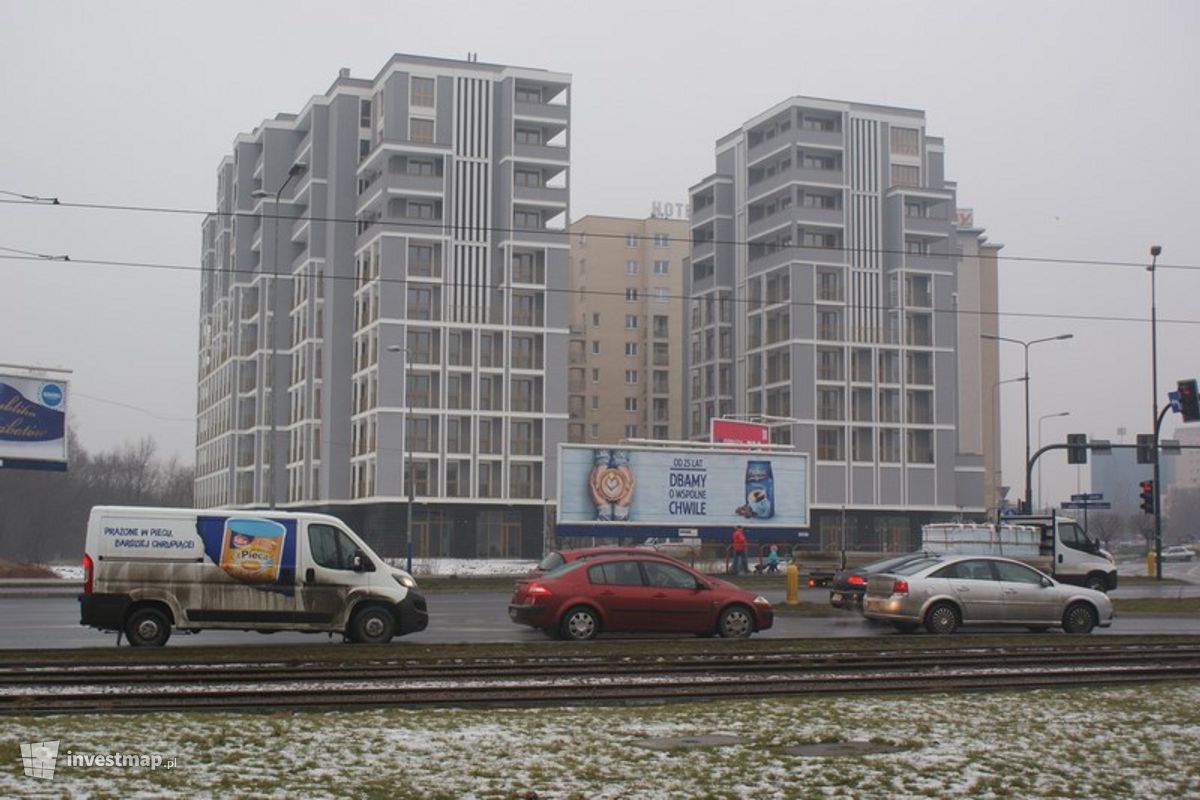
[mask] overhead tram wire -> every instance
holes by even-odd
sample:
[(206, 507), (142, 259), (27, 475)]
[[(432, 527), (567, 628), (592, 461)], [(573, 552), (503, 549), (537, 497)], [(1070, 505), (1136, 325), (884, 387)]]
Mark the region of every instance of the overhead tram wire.
[[(0, 199), (0, 204), (34, 206), (54, 205), (62, 208), (143, 213), (241, 218), (254, 221), (276, 218), (295, 221), (295, 217), (245, 211), (222, 211), (176, 207), (97, 203), (63, 202), (56, 198), (42, 198), (0, 190), (0, 194), (5, 194), (27, 199), (23, 200)], [(1135, 268), (1143, 271), (1146, 265), (1142, 262), (1071, 258), (1006, 255), (996, 257), (1008, 262), (1021, 262), (1066, 265)], [(802, 249), (840, 253), (865, 253), (885, 255), (911, 255), (905, 250), (840, 246), (806, 246), (794, 244), (780, 249)], [(372, 221), (374, 225), (413, 228), (442, 232), (455, 227), (445, 223), (410, 220), (389, 220), (380, 219)], [(587, 232), (586, 238), (609, 239), (625, 239), (631, 237), (640, 241), (652, 241), (651, 235)], [(353, 218), (318, 216), (305, 216), (306, 221), (340, 224), (358, 224), (360, 220)], [(530, 229), (499, 226), (473, 227), (473, 230), (515, 234), (529, 233)], [(707, 244), (749, 247), (751, 242), (739, 240), (714, 239), (703, 242)], [(1158, 264), (1157, 269), (1200, 270), (1200, 264)], [(536, 233), (561, 235), (564, 241), (579, 231), (572, 232), (569, 227), (561, 230), (537, 229)], [(928, 258), (961, 258), (957, 253), (926, 253), (921, 255)], [(691, 237), (685, 239), (668, 237), (664, 241), (692, 243)]]
[[(992, 311), (931, 306), (918, 309), (933, 314), (942, 313), (1001, 319), (1036, 319), (1093, 322), (1144, 323), (1149, 319), (1136, 316), (1094, 315), (1042, 312)], [(264, 274), (252, 269), (207, 268), (192, 265), (129, 261), (73, 258), (63, 256), (55, 260), (76, 265), (88, 265), (119, 268), (134, 268), (184, 272), (228, 274), (251, 276)], [(538, 290), (551, 294), (599, 296), (623, 298), (625, 293), (618, 291), (542, 287)], [(789, 308), (813, 308), (827, 304), (814, 301), (789, 300), (786, 304)], [(45, 262), (43, 257), (0, 254), (0, 261), (8, 260)], [(1176, 319), (1159, 318), (1159, 322), (1165, 324), (1200, 325), (1200, 319)], [(408, 284), (404, 278), (389, 278), (382, 275), (371, 280), (382, 284)], [(668, 301), (672, 300), (684, 303), (700, 299), (684, 295), (662, 295)], [(357, 276), (349, 275), (344, 276), (325, 274), (322, 279), (346, 281), (358, 281)], [(761, 302), (746, 298), (722, 298), (731, 303)], [(850, 310), (867, 307), (847, 302), (837, 306)]]

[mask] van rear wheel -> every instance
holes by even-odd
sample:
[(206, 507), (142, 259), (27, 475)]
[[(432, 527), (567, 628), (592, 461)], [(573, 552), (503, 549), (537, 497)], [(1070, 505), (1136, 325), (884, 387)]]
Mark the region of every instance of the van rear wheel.
[(394, 617), (388, 609), (378, 605), (367, 605), (356, 610), (351, 620), (348, 633), (351, 640), (358, 643), (373, 644), (386, 644), (393, 638), (395, 625)]
[(170, 625), (167, 615), (159, 608), (152, 606), (143, 606), (130, 612), (126, 620), (124, 631), (127, 639), (131, 646), (163, 646), (170, 637)]

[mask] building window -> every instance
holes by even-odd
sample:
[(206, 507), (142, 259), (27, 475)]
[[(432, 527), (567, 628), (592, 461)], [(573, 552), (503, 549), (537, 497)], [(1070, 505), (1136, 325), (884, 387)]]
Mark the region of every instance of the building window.
[(542, 96), (540, 88), (532, 87), (526, 87), (518, 86), (515, 90), (515, 98), (517, 102), (534, 103), (539, 105), (542, 101)]
[(655, 302), (660, 303), (665, 303), (669, 300), (668, 289), (665, 287), (655, 287), (654, 292)]
[(405, 165), (405, 173), (412, 176), (431, 177), (435, 175), (435, 169), (434, 162), (429, 159), (425, 159), (409, 158)]
[(421, 219), (433, 219), (435, 216), (435, 204), (432, 202), (419, 202), (409, 201), (406, 205), (406, 215), (408, 218)]
[(626, 412), (636, 412), (638, 409), (638, 397), (626, 397), (624, 400), (624, 407)]
[(657, 338), (667, 338), (669, 335), (669, 317), (662, 315), (653, 315), (653, 336)]
[(899, 127), (892, 126), (890, 130), (891, 148), (892, 153), (903, 155), (919, 155), (919, 129)]
[(823, 461), (845, 461), (843, 428), (830, 427), (817, 427), (817, 459)]
[(369, 128), (371, 119), (371, 100), (367, 99), (360, 99), (360, 127)]
[(410, 243), (408, 247), (408, 271), (410, 275), (425, 276), (440, 276), (440, 265), (436, 259), (437, 251), (436, 245), (430, 244)]
[(668, 274), (669, 268), (669, 261), (665, 260), (654, 260), (654, 274), (659, 275), (664, 275)]
[(595, 355), (599, 355), (601, 352), (601, 344), (599, 340), (591, 340), (591, 354)]
[(911, 186), (915, 187), (920, 185), (919, 176), (919, 167), (909, 165), (893, 164), (891, 168), (892, 186)]
[(600, 383), (600, 368), (592, 368), (591, 373), (591, 378), (593, 383)]
[(624, 436), (626, 439), (635, 438), (638, 436), (638, 426), (635, 424), (632, 424), (624, 426)]
[(630, 385), (638, 383), (638, 370), (634, 369), (627, 369), (625, 372), (625, 383)]
[(599, 326), (601, 323), (601, 314), (598, 312), (592, 312), (592, 326)]
[(638, 325), (638, 316), (634, 314), (629, 315), (625, 315), (624, 324), (625, 329), (630, 330), (637, 329)]
[(639, 237), (634, 234), (626, 234), (625, 241), (626, 247), (635, 248), (639, 246)]
[(430, 78), (412, 77), (410, 87), (410, 102), (412, 106), (425, 107), (434, 107), (435, 103), (435, 80)]
[(934, 464), (933, 443), (933, 432), (929, 430), (908, 430), (908, 463), (929, 464)]
[(540, 129), (532, 128), (517, 128), (514, 133), (515, 142), (519, 144), (532, 145), (542, 145), (542, 133)]
[(599, 395), (590, 395), (591, 409), (593, 410), (599, 410)]
[(638, 300), (638, 289), (635, 287), (627, 287), (625, 290), (625, 300), (629, 302), (634, 302)]
[(636, 356), (638, 351), (638, 344), (635, 342), (626, 342), (624, 346), (625, 356)]
[(653, 243), (655, 247), (664, 247), (668, 246), (669, 238), (667, 234), (663, 233), (655, 233), (653, 239)]
[(359, 140), (359, 163), (362, 163), (370, 153), (371, 145), (370, 140), (366, 139)]
[(625, 271), (627, 275), (635, 275), (639, 274), (640, 268), (639, 262), (635, 260), (627, 260), (625, 263)]
[(516, 186), (535, 187), (542, 187), (542, 177), (540, 172), (535, 170), (523, 170), (519, 169), (514, 171), (514, 182)]
[(519, 210), (514, 212), (514, 227), (518, 229), (527, 230), (537, 230), (542, 228), (542, 221), (540, 212), (519, 211)]
[(873, 433), (871, 429), (867, 428), (855, 428), (852, 432), (853, 451), (852, 456), (853, 460), (859, 462), (871, 462), (873, 459)]
[(434, 124), (433, 120), (417, 118), (412, 118), (410, 121), (410, 140), (415, 143), (433, 143), (434, 139)]

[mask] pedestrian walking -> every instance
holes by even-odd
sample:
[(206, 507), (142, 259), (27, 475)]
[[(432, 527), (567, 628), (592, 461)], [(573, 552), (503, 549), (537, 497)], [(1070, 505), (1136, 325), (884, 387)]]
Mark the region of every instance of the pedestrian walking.
[(732, 566), (732, 572), (735, 576), (741, 572), (749, 572), (746, 550), (747, 543), (745, 534), (741, 526), (736, 526), (732, 535), (732, 549), (733, 553)]

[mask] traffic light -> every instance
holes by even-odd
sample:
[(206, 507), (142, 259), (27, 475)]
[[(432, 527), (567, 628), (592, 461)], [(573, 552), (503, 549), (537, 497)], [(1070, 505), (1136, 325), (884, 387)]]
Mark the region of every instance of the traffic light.
[(1068, 464), (1086, 464), (1088, 455), (1087, 442), (1087, 438), (1086, 434), (1067, 434), (1067, 441), (1068, 447), (1067, 458)]
[(1137, 463), (1142, 464), (1150, 464), (1155, 462), (1155, 443), (1153, 434), (1137, 434)]
[(1198, 383), (1196, 379), (1177, 380), (1177, 389), (1181, 413), (1184, 422), (1191, 422), (1200, 421), (1200, 395), (1198, 395)]
[(1146, 513), (1151, 514), (1155, 513), (1154, 482), (1149, 480), (1139, 482), (1140, 492), (1140, 509)]

